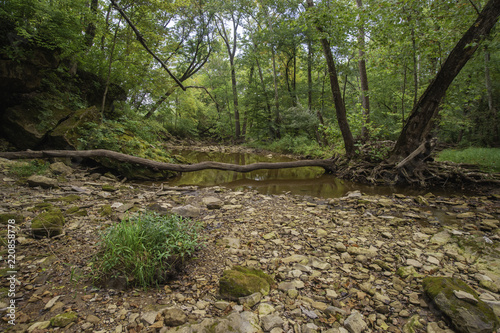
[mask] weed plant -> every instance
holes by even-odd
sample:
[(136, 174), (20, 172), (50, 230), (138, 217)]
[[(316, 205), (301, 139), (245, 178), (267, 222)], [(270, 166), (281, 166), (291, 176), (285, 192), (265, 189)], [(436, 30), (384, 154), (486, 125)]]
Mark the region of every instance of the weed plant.
[(165, 281), (197, 250), (202, 246), (199, 223), (176, 215), (161, 216), (153, 212), (145, 212), (128, 218), (119, 223), (108, 228), (101, 236), (101, 251), (94, 257), (93, 264), (95, 272), (94, 276), (98, 282), (110, 277), (125, 276), (130, 284), (143, 287), (156, 286)]

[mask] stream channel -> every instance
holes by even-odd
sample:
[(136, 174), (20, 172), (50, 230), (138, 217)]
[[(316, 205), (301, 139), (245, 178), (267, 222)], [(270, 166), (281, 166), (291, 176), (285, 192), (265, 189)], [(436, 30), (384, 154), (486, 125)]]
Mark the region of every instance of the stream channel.
[[(326, 174), (323, 168), (317, 167), (302, 167), (297, 168), (270, 170), (258, 170), (247, 173), (240, 173), (231, 171), (211, 170), (212, 169), (183, 173), (167, 182), (172, 186), (221, 186), (238, 191), (245, 189), (253, 189), (264, 195), (284, 194), (308, 196), (323, 199), (344, 197), (348, 192), (357, 191), (369, 195), (391, 195), (396, 193), (411, 196), (424, 195), (431, 192), (435, 195), (444, 197), (473, 195), (464, 191), (440, 188), (422, 189), (400, 186), (373, 186), (342, 180), (330, 174)], [(205, 161), (220, 162), (243, 165), (260, 162), (281, 162), (294, 161), (294, 159), (277, 154), (233, 153), (214, 151), (204, 152), (184, 149), (182, 150), (171, 150), (172, 154), (179, 155), (191, 163), (197, 163)], [(432, 221), (444, 225), (449, 225), (463, 222), (456, 219), (455, 215), (436, 207), (424, 207), (420, 212), (429, 217), (428, 222)]]
[[(297, 168), (270, 170), (258, 170), (247, 173), (240, 173), (231, 171), (207, 170), (183, 173), (179, 176), (169, 181), (169, 185), (178, 186), (223, 186), (234, 190), (253, 189), (262, 194), (284, 194), (301, 195), (322, 198), (336, 198), (344, 196), (349, 192), (357, 190), (368, 195), (390, 195), (394, 193), (415, 196), (431, 192), (436, 195), (463, 195), (464, 193), (439, 188), (435, 189), (415, 189), (407, 187), (372, 186), (339, 179), (333, 175), (325, 173), (323, 168), (317, 167), (302, 167)], [(263, 155), (252, 153), (227, 153), (215, 151), (205, 152), (190, 150), (171, 150), (172, 154), (181, 156), (191, 163), (197, 163), (205, 161), (221, 162), (242, 165), (260, 162), (280, 162), (295, 161), (291, 158), (276, 154)]]

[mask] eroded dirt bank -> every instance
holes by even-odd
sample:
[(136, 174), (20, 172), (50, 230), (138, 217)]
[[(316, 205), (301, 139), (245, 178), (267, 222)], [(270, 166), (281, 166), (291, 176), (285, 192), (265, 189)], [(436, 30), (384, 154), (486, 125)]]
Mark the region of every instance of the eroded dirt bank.
[[(51, 331), (78, 332), (165, 332), (188, 322), (195, 324), (207, 319), (229, 316), (241, 327), (233, 326), (234, 331), (256, 332), (260, 330), (268, 332), (385, 332), (442, 332), (450, 328), (422, 293), (422, 278), (429, 275), (458, 277), (472, 287), (495, 308), (499, 305), (500, 266), (499, 197), (437, 197), (432, 195), (413, 197), (400, 195), (368, 196), (354, 192), (343, 198), (325, 200), (307, 197), (282, 195), (263, 195), (253, 191), (236, 192), (217, 187), (203, 188), (170, 188), (159, 183), (149, 186), (125, 182), (83, 170), (75, 170), (70, 173), (49, 176), (58, 183), (58, 187), (31, 186), (5, 174), (0, 181), (2, 200), (0, 213), (19, 213), (16, 254), (17, 275), (16, 290), (16, 326), (7, 323), (6, 308), (9, 304), (6, 260), (7, 248), (2, 244), (1, 305), (4, 319), (0, 323), (1, 330), (42, 332)], [(181, 207), (203, 223), (206, 245), (168, 285), (149, 290), (123, 288), (119, 281), (107, 287), (96, 288), (90, 282), (90, 260), (96, 252), (100, 232), (129, 213), (149, 207), (162, 211)], [(254, 266), (273, 276), (276, 282), (270, 293), (252, 306), (221, 300), (218, 294), (218, 283), (223, 271), (235, 265)], [(54, 238), (31, 238), (30, 223), (47, 202), (61, 209), (66, 221), (63, 234)], [(49, 324), (57, 314), (77, 313), (62, 329)], [(7, 238), (7, 227), (2, 224), (2, 240)], [(362, 316), (354, 318), (357, 310)], [(359, 326), (351, 326), (354, 319)]]

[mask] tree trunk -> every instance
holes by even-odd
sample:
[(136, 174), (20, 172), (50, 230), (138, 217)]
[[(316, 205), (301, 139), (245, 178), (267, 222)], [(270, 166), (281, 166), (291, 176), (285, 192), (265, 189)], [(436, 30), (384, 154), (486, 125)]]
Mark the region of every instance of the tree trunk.
[(426, 138), (429, 134), (434, 120), (438, 113), (440, 103), (453, 80), (479, 47), (479, 43), (483, 37), (487, 36), (497, 21), (500, 14), (500, 0), (489, 0), (481, 12), (476, 20), (458, 42), (446, 60), (434, 79), (430, 84), (415, 106), (394, 147), (389, 160), (395, 162), (405, 157), (416, 149)]
[(308, 41), (308, 49), (307, 66), (307, 70), (308, 90), (308, 106), (309, 110), (312, 110), (312, 97), (313, 99), (312, 92), (312, 60), (313, 54), (312, 45), (312, 41), (310, 38)]
[(274, 94), (275, 104), (274, 127), (274, 134), (276, 138), (280, 138), (281, 137), (280, 128), (280, 109), (278, 89), (277, 82), (277, 73), (276, 69), (275, 52), (273, 45), (272, 48), (272, 60), (273, 74)]
[(208, 169), (213, 169), (240, 172), (247, 172), (264, 169), (276, 169), (317, 166), (322, 167), (328, 171), (333, 169), (335, 161), (327, 159), (319, 160), (305, 160), (286, 162), (271, 163), (267, 162), (255, 163), (247, 165), (238, 165), (216, 162), (203, 162), (189, 165), (168, 163), (160, 162), (134, 156), (103, 149), (96, 150), (85, 150), (81, 151), (65, 150), (26, 151), (14, 152), (0, 152), (0, 157), (10, 159), (30, 159), (56, 157), (85, 158), (105, 157), (122, 162), (135, 164), (155, 170), (165, 170), (179, 172), (190, 172)]
[[(330, 83), (334, 101), (337, 119), (343, 138), (347, 157), (350, 158), (354, 157), (355, 153), (354, 139), (347, 120), (346, 111), (339, 84), (334, 60), (329, 41), (325, 38), (321, 38), (321, 42), (327, 64), (330, 81)], [(313, 0), (307, 0), (307, 4), (309, 8), (314, 7), (314, 3)], [(316, 28), (322, 33), (324, 32), (322, 27), (318, 26)]]
[(112, 46), (110, 52), (110, 56), (108, 70), (106, 82), (102, 100), (101, 111), (101, 122), (104, 118), (104, 112), (106, 100), (110, 82), (114, 52), (116, 44), (117, 36), (121, 21), (121, 17), (118, 21), (114, 35), (113, 40)]
[(168, 89), (165, 93), (153, 106), (144, 117), (145, 119), (149, 119), (156, 111), (167, 98), (174, 92), (177, 87), (178, 86), (172, 86), (172, 87)]
[(485, 82), (487, 90), (488, 100), (488, 107), (490, 114), (491, 123), (493, 127), (492, 135), (494, 136), (492, 141), (498, 143), (500, 138), (499, 137), (498, 124), (497, 120), (498, 116), (497, 115), (497, 111), (494, 104), (493, 97), (493, 91), (491, 78), (490, 71), (490, 52), (485, 48)]
[(268, 117), (268, 125), (270, 134), (274, 133), (273, 132), (272, 127), (272, 113), (270, 103), (269, 105), (268, 95), (263, 77), (262, 69), (259, 61), (257, 57), (256, 59), (256, 63), (258, 70), (259, 77), (261, 85), (261, 88), (265, 99), (265, 103)]
[[(360, 23), (358, 40), (359, 50), (359, 58), (358, 65), (360, 77), (361, 89), (361, 101), (363, 112), (363, 124), (361, 132), (361, 140), (364, 142), (368, 141), (369, 137), (369, 131), (367, 125), (370, 120), (369, 90), (367, 73), (366, 69), (365, 52), (365, 33), (364, 24)], [(362, 0), (356, 0), (357, 6), (360, 10), (363, 8)]]

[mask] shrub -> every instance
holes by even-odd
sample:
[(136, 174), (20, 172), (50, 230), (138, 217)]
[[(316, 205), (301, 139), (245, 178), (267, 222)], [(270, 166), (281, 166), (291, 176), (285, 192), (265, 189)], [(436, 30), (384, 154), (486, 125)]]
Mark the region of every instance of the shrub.
[(175, 215), (161, 216), (153, 212), (145, 212), (131, 217), (107, 229), (102, 236), (101, 249), (93, 261), (96, 281), (102, 280), (106, 277), (112, 277), (125, 276), (129, 283), (146, 288), (166, 281), (202, 244), (199, 233), (201, 224)]

